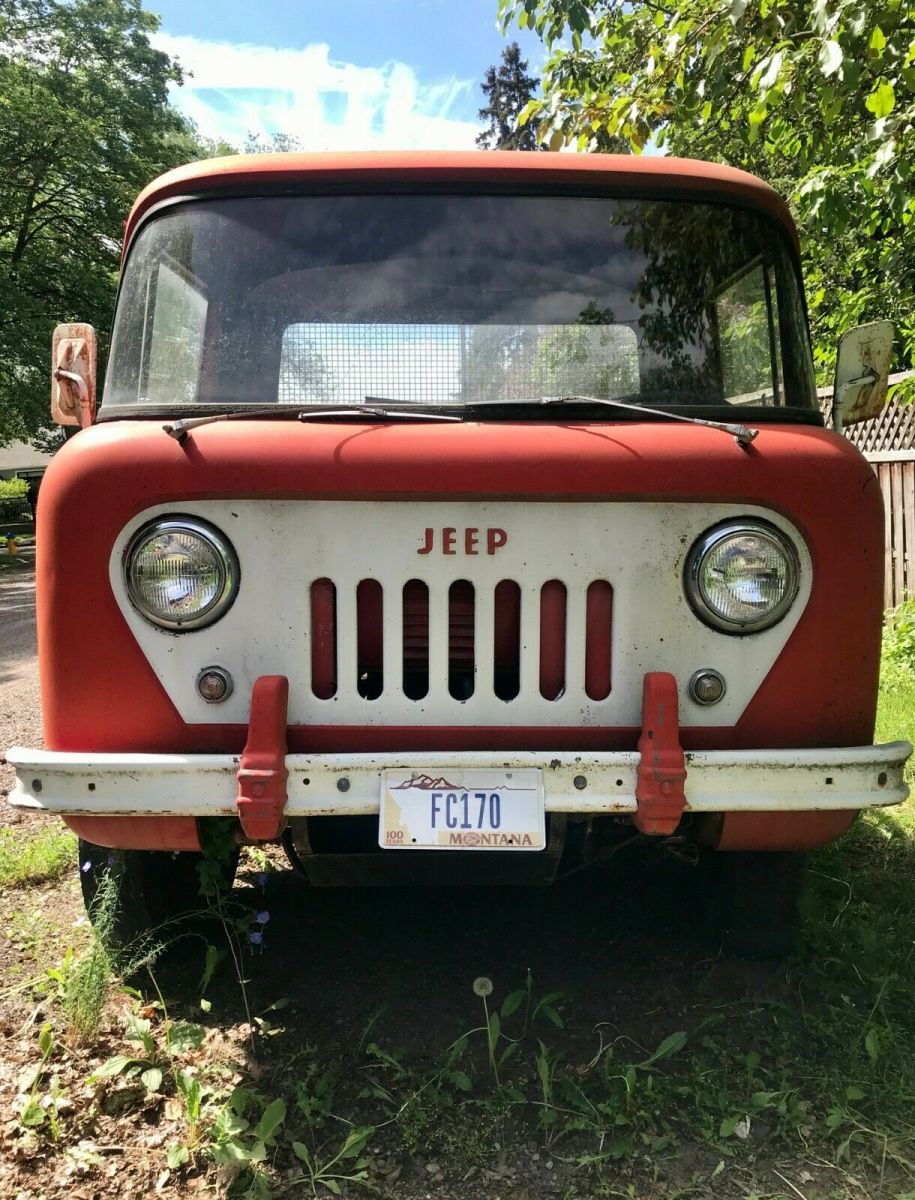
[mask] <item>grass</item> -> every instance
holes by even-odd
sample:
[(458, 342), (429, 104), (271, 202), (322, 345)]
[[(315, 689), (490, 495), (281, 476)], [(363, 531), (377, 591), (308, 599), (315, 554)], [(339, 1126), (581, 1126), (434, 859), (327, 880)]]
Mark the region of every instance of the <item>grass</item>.
[(55, 823), (42, 828), (37, 834), (25, 833), (14, 827), (0, 828), (0, 890), (7, 888), (57, 879), (63, 876), (76, 862), (77, 839), (70, 831)]

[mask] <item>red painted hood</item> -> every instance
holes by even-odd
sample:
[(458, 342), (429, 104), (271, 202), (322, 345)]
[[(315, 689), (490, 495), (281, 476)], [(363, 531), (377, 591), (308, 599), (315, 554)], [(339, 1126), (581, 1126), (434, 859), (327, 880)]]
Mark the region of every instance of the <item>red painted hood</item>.
[[(863, 457), (841, 437), (813, 427), (763, 425), (758, 439), (745, 450), (723, 432), (681, 424), (647, 423), (560, 424), (496, 423), (357, 425), (251, 419), (200, 427), (179, 444), (155, 421), (114, 421), (77, 434), (52, 461), (40, 493), (37, 539), (39, 645), (46, 743), (56, 750), (238, 750), (244, 745), (244, 729), (228, 726), (188, 726), (182, 722), (132, 637), (109, 586), (108, 565), (113, 541), (131, 518), (151, 505), (223, 498), (478, 498), (627, 499), (727, 502), (775, 508), (794, 521), (808, 543), (815, 568), (811, 600), (780, 658), (735, 728), (690, 732), (691, 747), (851, 745), (871, 741), (875, 711), (882, 609), (883, 512), (877, 479)], [(525, 747), (543, 745), (543, 730), (319, 730), (290, 730), (290, 746), (298, 750)], [(635, 730), (593, 730), (557, 733), (556, 745), (599, 748), (635, 747)]]

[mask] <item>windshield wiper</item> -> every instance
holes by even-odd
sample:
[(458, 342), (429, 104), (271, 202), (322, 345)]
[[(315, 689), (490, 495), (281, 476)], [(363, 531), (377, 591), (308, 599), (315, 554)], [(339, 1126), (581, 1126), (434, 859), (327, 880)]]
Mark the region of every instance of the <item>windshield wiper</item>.
[(581, 395), (545, 396), (538, 398), (476, 401), (466, 404), (469, 410), (482, 407), (521, 406), (557, 406), (583, 404), (593, 404), (641, 414), (645, 413), (664, 418), (717, 429), (734, 437), (741, 447), (748, 447), (761, 432), (742, 424), (710, 420), (650, 407), (620, 399), (610, 399)]
[(460, 415), (436, 414), (404, 408), (398, 409), (361, 405), (345, 407), (334, 407), (327, 405), (310, 405), (305, 408), (292, 407), (287, 408), (274, 405), (268, 408), (250, 409), (183, 419), (164, 425), (162, 430), (180, 442), (191, 430), (205, 425), (223, 421), (282, 416), (305, 422), (314, 419), (339, 417), (368, 416), (379, 418), (430, 421), (459, 422), (463, 419)]

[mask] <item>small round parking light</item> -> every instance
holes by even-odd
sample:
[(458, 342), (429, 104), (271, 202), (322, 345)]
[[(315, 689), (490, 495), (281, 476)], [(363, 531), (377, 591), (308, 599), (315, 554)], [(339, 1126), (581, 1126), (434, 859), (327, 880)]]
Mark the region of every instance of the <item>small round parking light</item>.
[(726, 691), (726, 684), (722, 674), (712, 669), (702, 669), (695, 672), (689, 681), (689, 694), (696, 703), (705, 706), (713, 705), (722, 699)]
[(203, 669), (197, 676), (196, 685), (198, 693), (202, 699), (208, 703), (218, 703), (227, 699), (233, 691), (233, 683), (230, 674), (222, 668), (212, 666)]

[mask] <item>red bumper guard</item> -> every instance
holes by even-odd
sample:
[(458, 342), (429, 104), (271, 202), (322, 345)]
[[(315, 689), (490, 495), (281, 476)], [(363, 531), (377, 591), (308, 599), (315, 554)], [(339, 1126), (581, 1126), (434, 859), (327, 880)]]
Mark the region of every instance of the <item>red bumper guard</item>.
[(684, 787), (686, 776), (685, 756), (679, 740), (679, 722), (677, 684), (673, 675), (661, 672), (650, 672), (645, 675), (643, 689), (642, 730), (638, 745), (640, 756), (636, 780), (637, 811), (633, 822), (639, 831), (647, 835), (664, 836), (672, 834), (679, 824), (686, 802)]
[(244, 834), (251, 840), (270, 841), (278, 839), (285, 829), (284, 809), (286, 804), (288, 772), (285, 763), (287, 744), (288, 679), (284, 676), (262, 676), (256, 680), (252, 692), (247, 742), (237, 771), (238, 793), (236, 802), (239, 819)]

